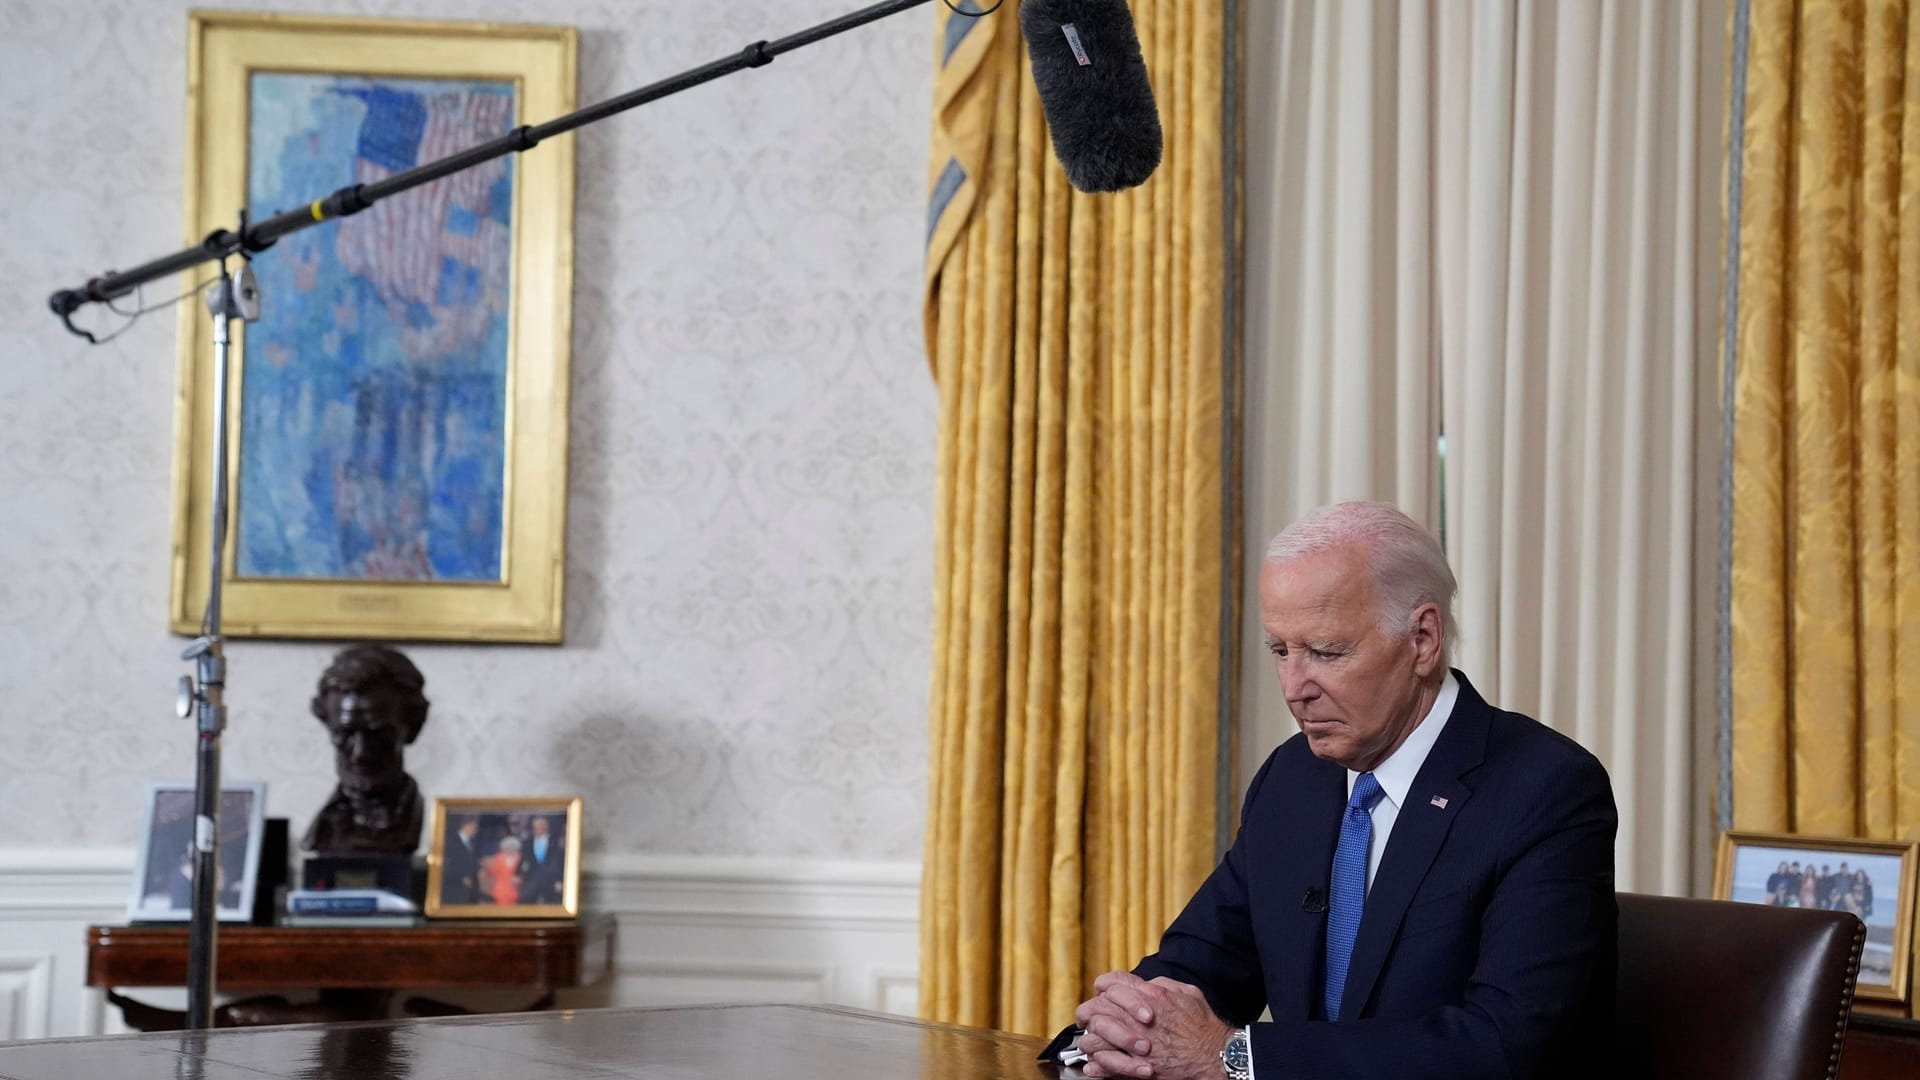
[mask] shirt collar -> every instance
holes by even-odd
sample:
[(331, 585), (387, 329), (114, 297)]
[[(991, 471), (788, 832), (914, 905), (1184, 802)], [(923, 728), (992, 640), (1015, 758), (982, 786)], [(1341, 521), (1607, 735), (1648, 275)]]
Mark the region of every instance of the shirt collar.
[[(1450, 716), (1458, 697), (1459, 684), (1450, 669), (1429, 711), (1401, 745), (1389, 757), (1372, 771), (1384, 794), (1397, 810), (1404, 806), (1409, 790)], [(1347, 769), (1347, 789), (1349, 797), (1360, 774)]]

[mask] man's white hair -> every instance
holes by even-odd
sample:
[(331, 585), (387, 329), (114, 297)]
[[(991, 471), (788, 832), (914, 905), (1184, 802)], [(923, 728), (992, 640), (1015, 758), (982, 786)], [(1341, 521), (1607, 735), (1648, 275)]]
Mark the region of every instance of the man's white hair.
[(1394, 640), (1404, 640), (1412, 628), (1411, 614), (1428, 602), (1439, 606), (1443, 623), (1441, 664), (1450, 667), (1454, 643), (1460, 638), (1455, 607), (1457, 582), (1438, 541), (1425, 529), (1394, 506), (1382, 502), (1350, 501), (1324, 506), (1274, 536), (1266, 552), (1266, 563), (1284, 566), (1302, 558), (1337, 548), (1355, 546), (1364, 551), (1374, 575), (1383, 629)]

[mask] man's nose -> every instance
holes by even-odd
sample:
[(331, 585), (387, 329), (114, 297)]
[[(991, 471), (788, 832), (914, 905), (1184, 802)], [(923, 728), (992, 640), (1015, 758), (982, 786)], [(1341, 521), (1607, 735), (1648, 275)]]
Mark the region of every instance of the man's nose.
[(1277, 663), (1279, 677), (1285, 699), (1291, 702), (1305, 700), (1317, 695), (1317, 686), (1304, 670), (1304, 665), (1282, 658)]

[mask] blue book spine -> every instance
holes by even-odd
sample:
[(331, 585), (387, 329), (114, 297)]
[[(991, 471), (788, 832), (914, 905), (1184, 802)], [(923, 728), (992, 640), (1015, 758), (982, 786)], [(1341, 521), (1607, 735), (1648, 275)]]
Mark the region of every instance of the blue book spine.
[(296, 914), (337, 914), (374, 913), (378, 911), (377, 898), (367, 897), (302, 896), (289, 898), (289, 911)]

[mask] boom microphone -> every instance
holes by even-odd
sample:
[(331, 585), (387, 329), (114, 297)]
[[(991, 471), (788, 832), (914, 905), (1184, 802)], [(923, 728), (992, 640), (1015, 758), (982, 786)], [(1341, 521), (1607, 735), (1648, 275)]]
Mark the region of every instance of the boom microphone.
[(1112, 192), (1144, 183), (1162, 158), (1162, 130), (1134, 23), (1124, 0), (1021, 0), (1019, 12), (1035, 82), (1051, 132), (1055, 153), (1073, 187), (1087, 193)]

